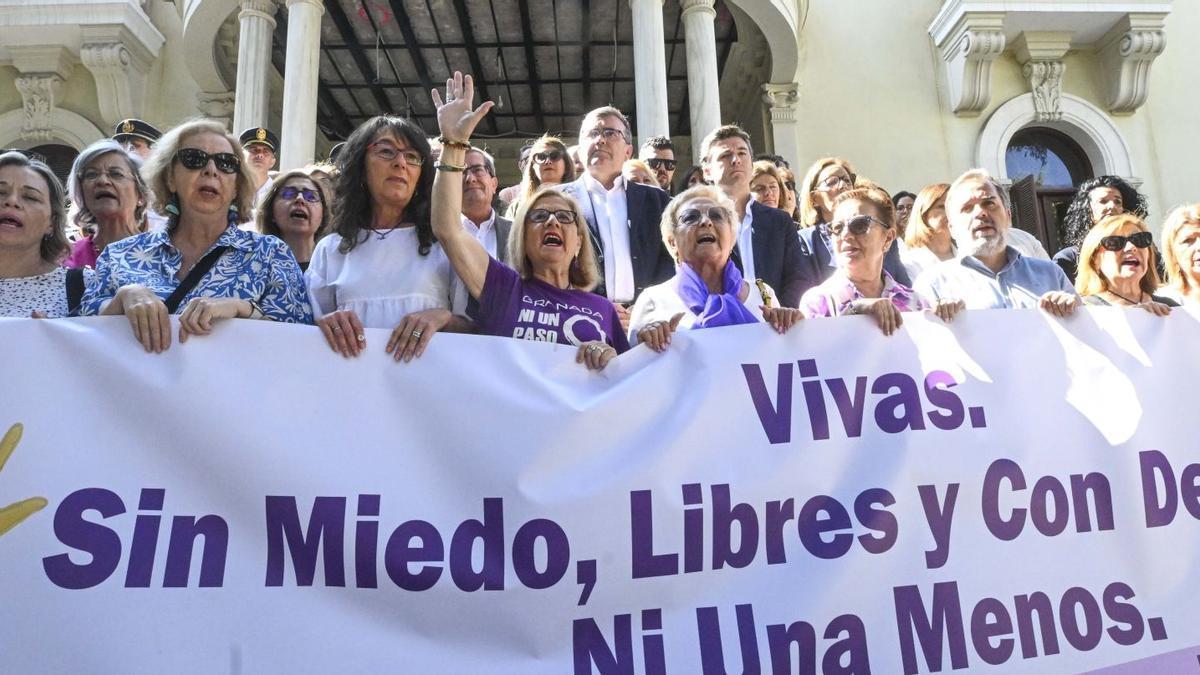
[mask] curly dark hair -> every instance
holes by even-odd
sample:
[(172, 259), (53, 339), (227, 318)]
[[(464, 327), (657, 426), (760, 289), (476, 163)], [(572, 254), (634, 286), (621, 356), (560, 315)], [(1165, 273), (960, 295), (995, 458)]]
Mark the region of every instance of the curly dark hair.
[(418, 182), (404, 213), (406, 221), (416, 223), (420, 255), (427, 256), (436, 240), (431, 226), (431, 197), (434, 171), (431, 148), (421, 128), (407, 119), (391, 115), (379, 115), (363, 123), (351, 134), (338, 154), (337, 167), (338, 171), (334, 186), (335, 195), (331, 229), (343, 238), (338, 248), (344, 255), (369, 238), (369, 224), (372, 219), (372, 205), (366, 187), (366, 162), (368, 147), (381, 132), (390, 131), (424, 158)]
[(1105, 175), (1088, 180), (1081, 184), (1066, 213), (1064, 220), (1066, 235), (1064, 245), (1069, 246), (1079, 246), (1094, 224), (1090, 208), (1090, 192), (1096, 188), (1105, 187), (1117, 189), (1121, 194), (1125, 212), (1133, 214), (1143, 219), (1147, 217), (1148, 205), (1146, 198), (1124, 179), (1111, 175)]

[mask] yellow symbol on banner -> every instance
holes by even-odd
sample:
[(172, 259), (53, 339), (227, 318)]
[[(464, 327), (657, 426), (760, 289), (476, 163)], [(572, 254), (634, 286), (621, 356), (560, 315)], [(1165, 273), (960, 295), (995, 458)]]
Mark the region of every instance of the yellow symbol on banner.
[(261, 141), (265, 141), (267, 138), (267, 131), (263, 128), (259, 128), (256, 133), (257, 140)]
[(122, 127), (122, 131), (127, 134), (131, 133), (135, 130), (135, 126), (132, 122), (127, 120), (123, 123)]
[[(44, 497), (33, 497), (12, 504), (0, 509), (0, 537), (34, 513), (45, 507), (48, 503)], [(23, 425), (17, 423), (12, 426), (0, 441), (0, 472), (22, 437)]]

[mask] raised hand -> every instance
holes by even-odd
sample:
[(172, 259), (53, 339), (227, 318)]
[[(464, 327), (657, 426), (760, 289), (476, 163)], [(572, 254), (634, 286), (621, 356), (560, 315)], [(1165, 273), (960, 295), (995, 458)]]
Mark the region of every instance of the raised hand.
[(442, 137), (450, 141), (467, 142), (478, 123), (493, 106), (493, 102), (487, 101), (480, 104), (477, 108), (473, 108), (474, 90), (472, 77), (455, 70), (453, 77), (447, 79), (445, 101), (436, 89), (432, 90), (431, 97), (436, 109), (439, 127)]

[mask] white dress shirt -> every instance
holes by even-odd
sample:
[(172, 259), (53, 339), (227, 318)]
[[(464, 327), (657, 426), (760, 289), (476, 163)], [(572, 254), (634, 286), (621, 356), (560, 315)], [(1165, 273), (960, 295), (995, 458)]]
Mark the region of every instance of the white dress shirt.
[(475, 237), (485, 248), (490, 256), (497, 259), (501, 257), (498, 253), (498, 249), (497, 234), (494, 226), (496, 215), (494, 208), (486, 220), (478, 224), (474, 223), (468, 216), (462, 215), (462, 222), (465, 229)]
[(742, 265), (742, 273), (744, 278), (752, 282), (757, 278), (754, 265), (753, 242), (753, 219), (751, 206), (754, 201), (752, 197), (746, 204), (745, 213), (737, 233), (737, 246)]
[(609, 298), (616, 302), (629, 302), (633, 300), (636, 288), (633, 274), (629, 232), (630, 225), (623, 177), (617, 176), (611, 189), (607, 189), (588, 173), (583, 177), (590, 203), (583, 208), (592, 212), (599, 232), (604, 253), (604, 275), (606, 291)]

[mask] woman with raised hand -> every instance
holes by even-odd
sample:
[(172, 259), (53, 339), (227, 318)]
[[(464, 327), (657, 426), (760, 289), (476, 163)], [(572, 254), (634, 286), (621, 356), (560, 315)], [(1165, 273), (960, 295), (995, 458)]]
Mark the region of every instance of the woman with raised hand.
[(473, 109), (474, 92), (471, 77), (457, 72), (447, 81), (445, 102), (437, 90), (431, 92), (443, 141), (443, 152), (433, 187), (433, 229), (471, 297), (478, 301), (477, 327), (484, 334), (578, 346), (576, 360), (593, 370), (603, 369), (614, 356), (629, 349), (613, 304), (602, 297), (589, 292), (598, 283), (599, 275), (587, 225), (578, 203), (553, 187), (542, 187), (520, 204), (508, 241), (511, 268), (489, 255), (483, 245), (464, 229), (461, 222), (462, 178), (471, 133), (493, 105), (488, 101)]
[(242, 151), (239, 141), (227, 132), (223, 124), (210, 120), (196, 120), (176, 127), (162, 136), (144, 170), (159, 211), (169, 214), (166, 230), (145, 232), (108, 245), (97, 260), (96, 282), (84, 297), (84, 314), (126, 315), (135, 337), (149, 353), (167, 350), (171, 342), (169, 314), (179, 314), (179, 341), (210, 333), (215, 322), (234, 317), (300, 323), (312, 323), (301, 270), (283, 241), (238, 228), (254, 199), (253, 177), (241, 161)]
[(396, 360), (410, 361), (423, 353), (436, 331), (466, 332), (472, 329), (469, 321), (453, 312), (455, 276), (441, 245), (435, 239), (430, 217), (434, 167), (429, 143), (420, 127), (404, 118), (382, 114), (363, 123), (349, 137), (339, 154), (331, 234), (318, 242), (305, 276), (316, 321), (330, 348), (346, 357), (356, 357), (368, 347), (364, 328), (384, 328), (392, 330), (384, 349)]
[(1133, 306), (1140, 307), (1158, 316), (1168, 316), (1171, 307), (1179, 306), (1175, 300), (1156, 294), (1159, 284), (1152, 234), (1138, 216), (1128, 213), (1103, 218), (1087, 232), (1080, 246), (1079, 264), (1075, 286), (1084, 304), (1096, 306)]
[(108, 244), (144, 232), (147, 228), (146, 215), (150, 198), (149, 190), (141, 175), (142, 161), (140, 157), (129, 153), (114, 140), (104, 139), (89, 146), (80, 153), (73, 164), (67, 186), (72, 207), (70, 213), (71, 221), (84, 235), (76, 241), (63, 265), (68, 268), (95, 267), (98, 256)]
[(295, 257), (302, 271), (307, 271), (317, 241), (328, 232), (330, 213), (327, 194), (323, 182), (306, 169), (296, 169), (279, 175), (271, 182), (257, 211), (256, 220), (257, 231), (263, 234), (276, 236), (285, 242)]
[(60, 263), (70, 247), (65, 233), (66, 219), (64, 189), (50, 167), (19, 152), (11, 151), (0, 155), (0, 317), (21, 318), (57, 318), (73, 315), (78, 309), (86, 285), (93, 275), (90, 269), (65, 269)]
[(769, 324), (779, 333), (785, 333), (803, 317), (798, 309), (779, 306), (773, 290), (763, 282), (753, 283), (743, 278), (737, 267), (730, 259), (735, 242), (735, 204), (718, 187), (701, 185), (689, 189), (673, 198), (665, 210), (661, 222), (663, 242), (676, 260), (678, 270), (672, 279), (647, 289), (640, 295), (631, 312), (630, 327), (631, 341), (643, 343), (660, 353), (670, 344), (672, 334), (679, 329), (701, 329), (762, 322)]
[[(884, 259), (896, 236), (892, 201), (884, 190), (872, 187), (854, 189), (841, 193), (832, 204), (831, 221), (828, 226), (839, 265), (829, 279), (805, 293), (800, 302), (800, 308), (808, 318), (863, 314), (870, 314), (885, 335), (892, 335), (902, 324), (901, 313), (928, 309), (929, 305), (910, 288), (896, 281), (884, 267)], [(948, 301), (939, 304), (935, 312), (945, 320), (950, 320), (966, 306), (960, 301)]]

